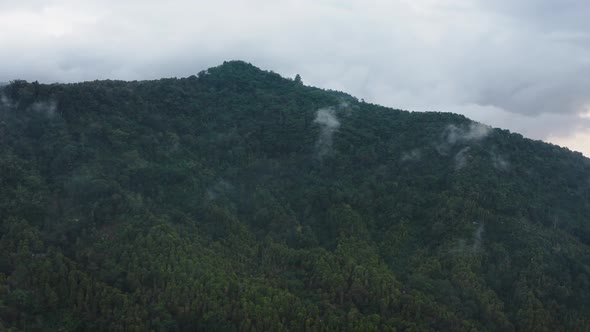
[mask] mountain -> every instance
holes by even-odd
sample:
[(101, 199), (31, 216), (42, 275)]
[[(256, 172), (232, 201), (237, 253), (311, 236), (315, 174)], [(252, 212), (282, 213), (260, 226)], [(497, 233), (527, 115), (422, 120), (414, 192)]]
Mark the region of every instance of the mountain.
[(575, 152), (480, 124), (456, 114), (409, 112), (366, 103), (344, 93), (310, 87), (240, 61), (232, 61), (186, 78), (128, 82), (107, 80), (70, 84), (43, 84), (14, 81), (1, 89), (0, 117), (0, 331), (320, 331), (333, 330), (388, 331), (585, 331), (590, 324), (590, 160)]

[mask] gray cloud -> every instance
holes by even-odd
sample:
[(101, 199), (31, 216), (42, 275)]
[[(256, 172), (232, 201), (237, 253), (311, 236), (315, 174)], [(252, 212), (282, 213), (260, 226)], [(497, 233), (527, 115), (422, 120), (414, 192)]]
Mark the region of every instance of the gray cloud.
[(488, 1), (480, 0), (480, 4), (483, 8), (493, 10), (501, 14), (512, 18), (521, 20), (538, 28), (545, 31), (566, 30), (580, 31), (589, 26), (587, 18), (588, 3), (584, 0), (564, 0), (560, 1), (546, 0), (521, 0), (517, 2), (508, 0), (504, 0)]
[[(291, 77), (299, 72), (306, 84), (345, 91), (365, 100), (393, 107), (416, 110), (460, 111), (466, 114), (477, 113), (493, 125), (521, 131), (533, 138), (568, 137), (577, 132), (588, 132), (590, 125), (578, 118), (590, 105), (590, 21), (586, 17), (590, 9), (590, 2), (578, 0), (551, 0), (495, 1), (471, 0), (323, 1), (222, 0), (204, 3), (185, 0), (171, 2), (92, 0), (86, 1), (58, 0), (0, 1), (1, 82), (17, 78), (47, 82), (64, 82), (110, 78), (115, 79), (149, 79), (174, 76), (187, 76), (230, 59), (241, 59)], [(539, 119), (560, 118), (559, 122), (538, 129)], [(493, 113), (480, 115), (482, 108)]]

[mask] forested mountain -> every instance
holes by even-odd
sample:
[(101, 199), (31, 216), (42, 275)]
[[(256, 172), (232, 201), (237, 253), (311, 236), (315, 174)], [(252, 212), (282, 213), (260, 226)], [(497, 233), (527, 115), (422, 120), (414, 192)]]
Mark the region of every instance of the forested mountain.
[(493, 129), (456, 114), (407, 112), (366, 103), (340, 92), (317, 89), (239, 61), (232, 61), (187, 78), (129, 82), (107, 81), (48, 85), (15, 81), (2, 88), (0, 104), (0, 330), (17, 331), (447, 331), (590, 331), (590, 160), (577, 153), (499, 129)]

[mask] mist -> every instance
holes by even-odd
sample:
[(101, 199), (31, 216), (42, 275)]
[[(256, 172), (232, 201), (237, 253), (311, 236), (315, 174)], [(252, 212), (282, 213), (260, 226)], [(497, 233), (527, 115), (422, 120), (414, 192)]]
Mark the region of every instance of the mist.
[(462, 149), (455, 155), (454, 160), (454, 164), (455, 170), (460, 170), (467, 166), (467, 161), (468, 153), (471, 148), (470, 147), (466, 147)]
[(464, 144), (479, 141), (487, 137), (491, 132), (492, 128), (483, 124), (472, 122), (466, 127), (459, 127), (453, 124), (448, 125), (443, 131), (440, 141), (435, 144), (435, 147), (439, 154), (444, 155), (448, 155), (452, 147), (458, 144)]
[(481, 222), (476, 230), (475, 229), (473, 240), (473, 249), (474, 253), (476, 251), (481, 247), (483, 235), (484, 234), (485, 226), (483, 222)]
[(466, 128), (461, 128), (454, 125), (449, 125), (445, 130), (445, 139), (449, 145), (453, 145), (460, 142), (477, 141), (482, 139), (489, 135), (491, 131), (491, 127), (478, 123), (473, 122)]
[(333, 149), (333, 137), (334, 133), (339, 129), (340, 123), (336, 116), (334, 107), (329, 107), (325, 108), (318, 109), (314, 123), (317, 123), (320, 127), (320, 133), (316, 144), (317, 154), (320, 159), (332, 153)]
[(404, 152), (401, 157), (401, 161), (404, 162), (415, 161), (419, 161), (422, 157), (422, 153), (420, 149), (414, 149), (408, 152)]
[(501, 171), (505, 171), (509, 169), (510, 167), (510, 163), (501, 155), (499, 155), (491, 151), (490, 156), (491, 154), (492, 163), (494, 168)]
[(40, 101), (33, 103), (30, 108), (34, 111), (40, 113), (42, 113), (49, 117), (53, 117), (56, 113), (57, 109), (57, 103), (54, 101)]

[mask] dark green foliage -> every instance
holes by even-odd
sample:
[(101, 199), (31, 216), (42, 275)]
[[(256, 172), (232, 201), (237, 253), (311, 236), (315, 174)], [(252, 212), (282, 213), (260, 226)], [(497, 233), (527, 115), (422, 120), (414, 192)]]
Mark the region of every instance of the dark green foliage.
[[(413, 113), (367, 104), (343, 93), (304, 86), (299, 75), (293, 81), (234, 60), (184, 79), (132, 82), (108, 81), (46, 85), (16, 81), (2, 88), (0, 108), (0, 331), (324, 331), (328, 330), (391, 331), (584, 331), (590, 324), (590, 162), (580, 154), (501, 130), (484, 128), (459, 115), (444, 113)], [(318, 139), (326, 128), (314, 119), (319, 108), (330, 108), (340, 125), (331, 132), (332, 144), (319, 153)]]

